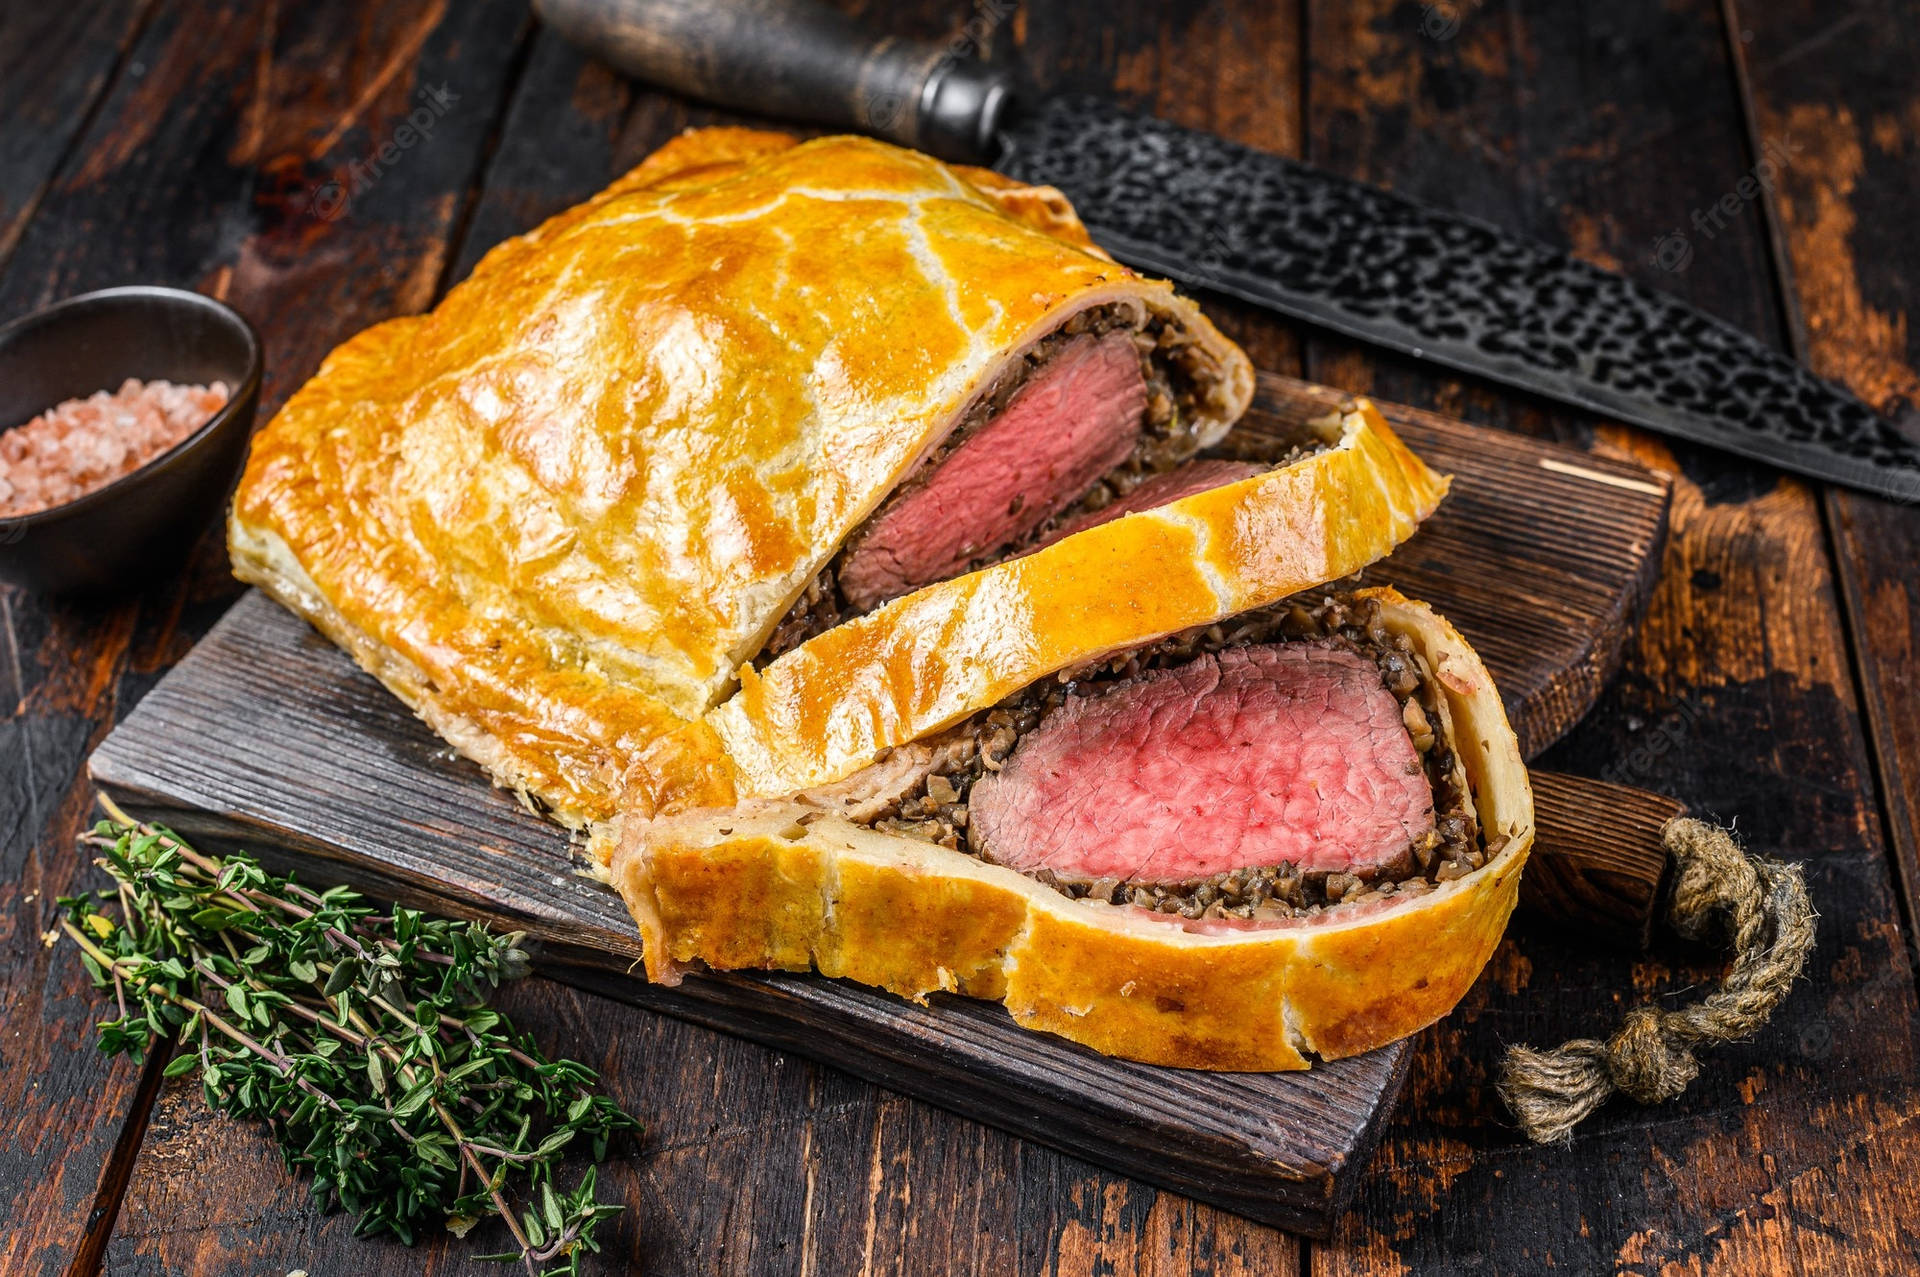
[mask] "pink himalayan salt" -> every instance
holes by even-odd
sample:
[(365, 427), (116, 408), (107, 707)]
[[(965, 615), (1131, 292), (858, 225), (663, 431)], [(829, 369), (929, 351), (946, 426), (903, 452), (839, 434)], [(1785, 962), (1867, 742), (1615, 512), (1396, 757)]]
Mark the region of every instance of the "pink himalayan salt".
[(144, 382), (129, 377), (114, 394), (102, 390), (85, 399), (68, 399), (23, 425), (0, 434), (0, 517), (17, 517), (71, 501), (138, 468), (188, 437), (226, 404), (231, 391), (223, 382), (211, 386), (179, 385), (163, 380)]

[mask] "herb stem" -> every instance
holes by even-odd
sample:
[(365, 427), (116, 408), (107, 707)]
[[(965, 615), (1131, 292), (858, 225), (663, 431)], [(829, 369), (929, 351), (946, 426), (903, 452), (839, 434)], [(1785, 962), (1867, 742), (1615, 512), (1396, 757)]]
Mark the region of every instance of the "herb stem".
[[(259, 1056), (319, 1100), (337, 1108), (335, 1101), (296, 1073), (290, 1060), (257, 1040), (200, 1001), (146, 980), (138, 972), (128, 971), (126, 977), (140, 987), (157, 994), (185, 1010), (200, 1017), (202, 1023), (213, 1027)], [(62, 919), (62, 927), (94, 960), (119, 972), (122, 960), (112, 958), (97, 947), (69, 921)]]
[[(164, 828), (133, 822), (109, 799), (101, 800), (110, 818), (85, 837), (113, 885), (92, 895), (62, 900), (61, 932), (73, 940), (119, 1017), (99, 1024), (102, 1050), (139, 1055), (165, 1042), (183, 1046), (163, 1071), (170, 1078), (197, 1071), (210, 1106), (267, 1124), (290, 1167), (312, 1173), (314, 1194), (358, 1214), (357, 1233), (391, 1232), (410, 1243), (422, 1223), (439, 1216), (462, 1233), (478, 1218), (497, 1213), (516, 1242), (514, 1251), (490, 1258), (518, 1261), (531, 1277), (578, 1277), (598, 1222), (621, 1208), (597, 1202), (592, 1168), (564, 1195), (555, 1190), (555, 1170), (569, 1144), (603, 1157), (611, 1134), (636, 1124), (605, 1099), (590, 1094), (594, 1072), (572, 1061), (549, 1062), (484, 1000), (495, 986), (527, 971), (519, 934), (492, 935), (483, 924), (439, 919), (398, 907), (380, 913), (345, 887), (316, 892), (240, 853), (205, 856)], [(540, 1201), (516, 1215), (508, 1191), (514, 1184)]]

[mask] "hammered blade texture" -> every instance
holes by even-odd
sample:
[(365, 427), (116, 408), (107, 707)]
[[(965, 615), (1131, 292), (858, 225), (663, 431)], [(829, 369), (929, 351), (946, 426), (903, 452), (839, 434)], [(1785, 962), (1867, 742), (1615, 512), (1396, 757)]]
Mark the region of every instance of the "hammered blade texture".
[(1091, 98), (1071, 97), (1047, 101), (1004, 133), (999, 169), (1022, 180), (1058, 186), (1071, 199), (1097, 240), (1123, 261), (1188, 285), (1223, 292), (1350, 335), (1664, 432), (1907, 501), (1920, 500), (1920, 448), (1854, 397), (1744, 333), (1671, 297), (1490, 226)]

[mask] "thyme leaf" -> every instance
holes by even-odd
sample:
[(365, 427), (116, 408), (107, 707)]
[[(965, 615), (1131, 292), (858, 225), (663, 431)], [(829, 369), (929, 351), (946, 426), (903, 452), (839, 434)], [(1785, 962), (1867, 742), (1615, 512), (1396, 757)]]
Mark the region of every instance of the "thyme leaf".
[(163, 1069), (168, 1078), (198, 1072), (206, 1101), (213, 1109), (267, 1125), (289, 1170), (309, 1174), (315, 1201), (354, 1214), (356, 1235), (391, 1234), (409, 1245), (433, 1222), (461, 1235), (490, 1215), (503, 1220), (515, 1248), (479, 1258), (520, 1263), (531, 1277), (578, 1277), (584, 1257), (598, 1251), (594, 1227), (624, 1207), (598, 1202), (592, 1165), (570, 1191), (557, 1189), (553, 1176), (567, 1149), (584, 1147), (598, 1163), (615, 1133), (639, 1125), (595, 1088), (597, 1073), (572, 1059), (551, 1060), (487, 1000), (499, 985), (530, 970), (521, 935), (396, 907), (384, 913), (344, 886), (319, 890), (267, 871), (250, 856), (201, 854), (164, 827), (135, 822), (103, 797), (109, 816), (86, 836), (113, 888), (60, 900), (62, 928), (115, 1014), (97, 1025), (101, 1050), (142, 1060), (155, 1049), (178, 1052)]

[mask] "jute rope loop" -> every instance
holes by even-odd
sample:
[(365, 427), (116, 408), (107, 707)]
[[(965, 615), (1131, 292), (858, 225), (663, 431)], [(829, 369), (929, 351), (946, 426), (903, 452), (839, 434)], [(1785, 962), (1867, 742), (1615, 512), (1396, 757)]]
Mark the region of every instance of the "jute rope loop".
[(1607, 1040), (1577, 1039), (1549, 1052), (1516, 1045), (1506, 1051), (1498, 1091), (1530, 1140), (1539, 1143), (1567, 1142), (1574, 1127), (1618, 1092), (1646, 1105), (1677, 1097), (1700, 1071), (1695, 1049), (1744, 1039), (1761, 1028), (1799, 975), (1814, 944), (1816, 918), (1798, 865), (1747, 856), (1724, 829), (1683, 817), (1666, 825), (1662, 839), (1677, 868), (1666, 921), (1683, 937), (1710, 940), (1720, 917), (1726, 917), (1735, 960), (1718, 990), (1701, 1001), (1671, 1011), (1645, 1004), (1630, 1011), (1623, 1026)]

